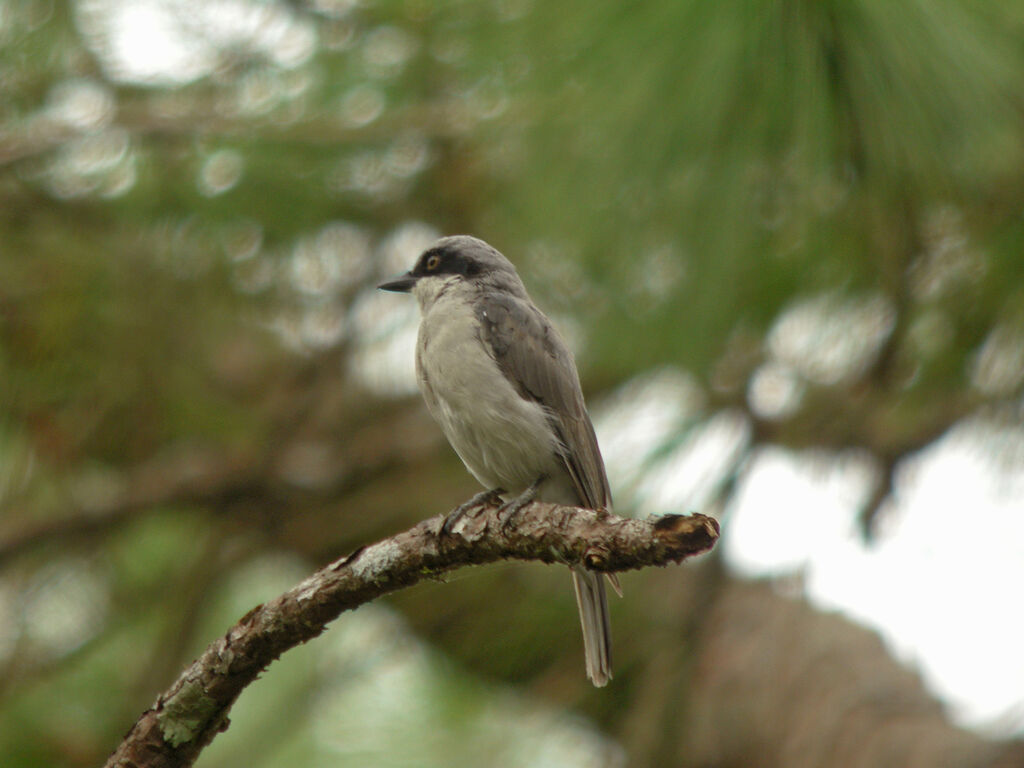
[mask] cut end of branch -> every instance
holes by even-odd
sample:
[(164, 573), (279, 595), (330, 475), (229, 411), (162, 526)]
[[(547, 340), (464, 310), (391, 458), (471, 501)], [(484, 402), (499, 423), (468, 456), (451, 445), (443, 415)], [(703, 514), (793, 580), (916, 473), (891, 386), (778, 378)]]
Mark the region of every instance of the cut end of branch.
[(677, 555), (679, 559), (710, 549), (720, 536), (720, 526), (717, 520), (705, 515), (696, 513), (689, 515), (666, 515), (657, 519), (654, 524), (654, 534), (658, 542)]

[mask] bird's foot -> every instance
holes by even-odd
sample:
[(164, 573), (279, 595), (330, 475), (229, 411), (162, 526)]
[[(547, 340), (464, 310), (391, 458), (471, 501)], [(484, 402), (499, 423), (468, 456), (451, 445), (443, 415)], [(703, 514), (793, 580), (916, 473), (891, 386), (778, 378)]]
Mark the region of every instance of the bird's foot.
[(441, 527), (440, 532), (442, 536), (451, 536), (455, 525), (473, 509), (497, 506), (501, 503), (501, 494), (506, 493), (501, 487), (480, 492), (450, 512), (446, 517)]
[(540, 485), (546, 478), (542, 476), (536, 480), (521, 493), (516, 497), (503, 504), (499, 509), (497, 515), (503, 529), (507, 528), (512, 522), (518, 513), (536, 498)]

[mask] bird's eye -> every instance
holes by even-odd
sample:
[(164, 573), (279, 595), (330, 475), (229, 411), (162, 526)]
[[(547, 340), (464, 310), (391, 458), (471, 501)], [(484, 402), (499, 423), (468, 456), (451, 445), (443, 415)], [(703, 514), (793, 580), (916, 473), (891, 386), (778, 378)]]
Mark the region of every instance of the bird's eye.
[(426, 269), (429, 271), (433, 271), (437, 269), (440, 265), (441, 260), (440, 256), (436, 254), (429, 256), (426, 262)]

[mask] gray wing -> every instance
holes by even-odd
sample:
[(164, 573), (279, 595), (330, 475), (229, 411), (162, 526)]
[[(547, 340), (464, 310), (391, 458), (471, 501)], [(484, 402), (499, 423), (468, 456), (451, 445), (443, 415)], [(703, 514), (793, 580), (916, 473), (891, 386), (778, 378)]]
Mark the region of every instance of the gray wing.
[(531, 303), (507, 294), (486, 294), (478, 300), (476, 311), (482, 330), (482, 339), (507, 378), (516, 386), (522, 396), (537, 402), (546, 408), (550, 420), (564, 447), (560, 454), (583, 505), (593, 509), (611, 509), (611, 497), (608, 480), (593, 427), (586, 410), (573, 357), (563, 341), (548, 319)]

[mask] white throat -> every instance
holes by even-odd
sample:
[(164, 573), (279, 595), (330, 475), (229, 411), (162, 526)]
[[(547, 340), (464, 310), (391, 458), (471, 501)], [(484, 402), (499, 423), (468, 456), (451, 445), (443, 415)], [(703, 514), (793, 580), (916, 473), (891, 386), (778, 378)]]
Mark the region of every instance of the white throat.
[(439, 275), (441, 276), (420, 277), (413, 288), (412, 293), (418, 301), (422, 314), (426, 314), (443, 294), (457, 291), (466, 280), (460, 275)]

